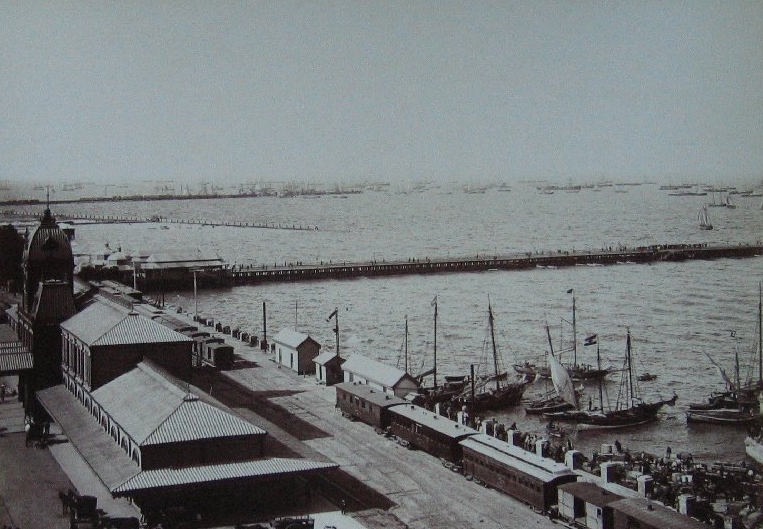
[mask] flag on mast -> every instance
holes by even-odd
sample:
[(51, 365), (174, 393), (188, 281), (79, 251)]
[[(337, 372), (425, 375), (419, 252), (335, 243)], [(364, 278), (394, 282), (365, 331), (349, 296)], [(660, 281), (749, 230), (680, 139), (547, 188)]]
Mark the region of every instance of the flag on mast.
[(587, 346), (598, 344), (597, 343), (597, 334), (593, 334), (585, 338), (584, 344), (582, 345)]
[(329, 321), (332, 317), (336, 317), (338, 313), (338, 309), (336, 309), (327, 317), (326, 321)]

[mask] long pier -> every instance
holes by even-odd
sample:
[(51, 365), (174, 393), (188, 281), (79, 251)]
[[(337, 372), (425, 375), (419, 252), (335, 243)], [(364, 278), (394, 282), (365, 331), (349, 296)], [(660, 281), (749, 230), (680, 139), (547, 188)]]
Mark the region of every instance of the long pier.
[(258, 268), (252, 267), (231, 267), (226, 275), (232, 285), (254, 284), (268, 282), (280, 282), (401, 275), (502, 270), (521, 270), (533, 268), (555, 268), (575, 266), (597, 266), (621, 264), (729, 258), (747, 258), (763, 255), (763, 244), (759, 241), (754, 244), (723, 245), (687, 244), (660, 245), (599, 251), (559, 251), (555, 253), (527, 253), (508, 256), (476, 256), (472, 258), (416, 259), (386, 262), (371, 261), (354, 263), (340, 262), (308, 265), (302, 264)]
[[(76, 225), (101, 224), (128, 224), (151, 223), (195, 225), (215, 227), (232, 227), (291, 230), (318, 230), (317, 226), (282, 223), (265, 223), (221, 221), (192, 218), (174, 218), (159, 216), (145, 217), (118, 215), (77, 215), (57, 214), (58, 219), (65, 222), (76, 222)], [(32, 219), (39, 219), (39, 211), (12, 211), (7, 213), (8, 215)]]

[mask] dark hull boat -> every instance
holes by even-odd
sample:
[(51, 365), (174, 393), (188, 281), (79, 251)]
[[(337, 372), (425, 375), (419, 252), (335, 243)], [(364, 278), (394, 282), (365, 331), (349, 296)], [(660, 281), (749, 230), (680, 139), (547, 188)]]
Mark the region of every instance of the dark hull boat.
[(757, 411), (749, 409), (732, 408), (728, 409), (720, 408), (719, 409), (697, 410), (687, 410), (686, 415), (687, 423), (705, 423), (716, 424), (739, 425), (746, 425), (760, 420), (760, 415)]
[(661, 408), (665, 405), (674, 405), (678, 397), (674, 395), (671, 399), (650, 403), (639, 403), (629, 408), (617, 410), (595, 410), (587, 411), (579, 410), (544, 414), (544, 416), (554, 421), (576, 423), (579, 429), (596, 429), (621, 428), (637, 426), (655, 421)]
[(582, 410), (578, 409), (551, 413), (544, 413), (545, 417), (552, 421), (573, 423), (577, 425), (578, 429), (609, 429), (631, 427), (642, 425), (655, 421), (661, 408), (665, 405), (674, 405), (677, 399), (676, 395), (669, 399), (648, 403), (644, 402), (635, 394), (633, 382), (634, 377), (631, 359), (631, 338), (628, 330), (626, 341), (626, 365), (623, 371), (623, 383), (627, 384), (628, 392), (627, 401), (630, 405), (622, 408), (616, 407), (609, 410), (603, 409), (603, 402), (602, 391), (600, 385), (600, 408), (596, 409)]
[(763, 346), (760, 341), (763, 324), (761, 301), (763, 295), (759, 290), (758, 321), (758, 353), (757, 366), (752, 366), (758, 368), (758, 383), (748, 380), (743, 385), (739, 375), (739, 359), (738, 350), (735, 354), (735, 375), (733, 381), (724, 370), (710, 355), (705, 353), (711, 363), (716, 367), (727, 387), (727, 391), (713, 393), (705, 403), (690, 404), (686, 413), (687, 423), (704, 423), (734, 425), (746, 425), (758, 421), (760, 417), (760, 408), (759, 397), (763, 384)]
[(458, 396), (451, 400), (451, 404), (457, 406), (467, 406), (472, 413), (489, 410), (496, 410), (514, 406), (520, 403), (526, 389), (534, 379), (534, 377), (525, 375), (518, 380), (510, 381), (508, 373), (500, 371), (498, 354), (495, 340), (494, 321), (491, 305), (488, 306), (488, 316), (489, 328), (492, 350), (493, 374), (487, 377), (483, 377), (477, 380), (472, 375), (469, 387), (464, 389)]

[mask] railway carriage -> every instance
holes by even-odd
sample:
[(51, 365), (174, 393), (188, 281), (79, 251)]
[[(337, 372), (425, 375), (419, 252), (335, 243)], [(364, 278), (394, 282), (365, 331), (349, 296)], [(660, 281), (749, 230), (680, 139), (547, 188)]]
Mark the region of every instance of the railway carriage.
[(459, 442), (468, 437), (477, 434), (476, 430), (412, 404), (401, 405), (389, 409), (391, 432), (399, 438), (407, 442), (411, 445), (439, 458), (458, 464), (462, 458), (462, 448)]
[(565, 465), (523, 449), (486, 434), (477, 434), (461, 440), (459, 444), (463, 452), (463, 470), (465, 475), (472, 476), (490, 486), (527, 504), (540, 511), (547, 512), (558, 500), (557, 487), (562, 484), (576, 481), (577, 475)]
[(358, 420), (382, 430), (386, 429), (390, 424), (389, 409), (394, 406), (408, 404), (404, 399), (383, 392), (364, 384), (356, 382), (343, 382), (335, 385), (336, 391), (336, 407), (347, 417)]

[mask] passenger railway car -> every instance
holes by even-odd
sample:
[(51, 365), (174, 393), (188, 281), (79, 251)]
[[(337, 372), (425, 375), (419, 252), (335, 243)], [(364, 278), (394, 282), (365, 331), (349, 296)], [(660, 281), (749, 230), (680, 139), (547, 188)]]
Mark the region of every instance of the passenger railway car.
[(464, 439), (477, 433), (477, 431), (467, 426), (463, 425), (418, 406), (409, 404), (399, 406), (395, 406), (389, 409), (391, 432), (399, 438), (407, 442), (411, 445), (437, 457), (445, 459), (453, 463), (460, 463), (462, 456), (462, 448), (459, 442)]
[(336, 391), (336, 406), (344, 415), (383, 430), (390, 426), (389, 409), (394, 406), (408, 404), (405, 400), (396, 396), (382, 392), (365, 384), (354, 382), (343, 382), (335, 385)]
[(545, 513), (558, 501), (557, 489), (558, 485), (576, 481), (577, 475), (565, 465), (548, 458), (542, 457), (494, 437), (480, 433), (461, 440), (459, 444), (463, 452), (463, 471), (465, 475), (473, 477)]

